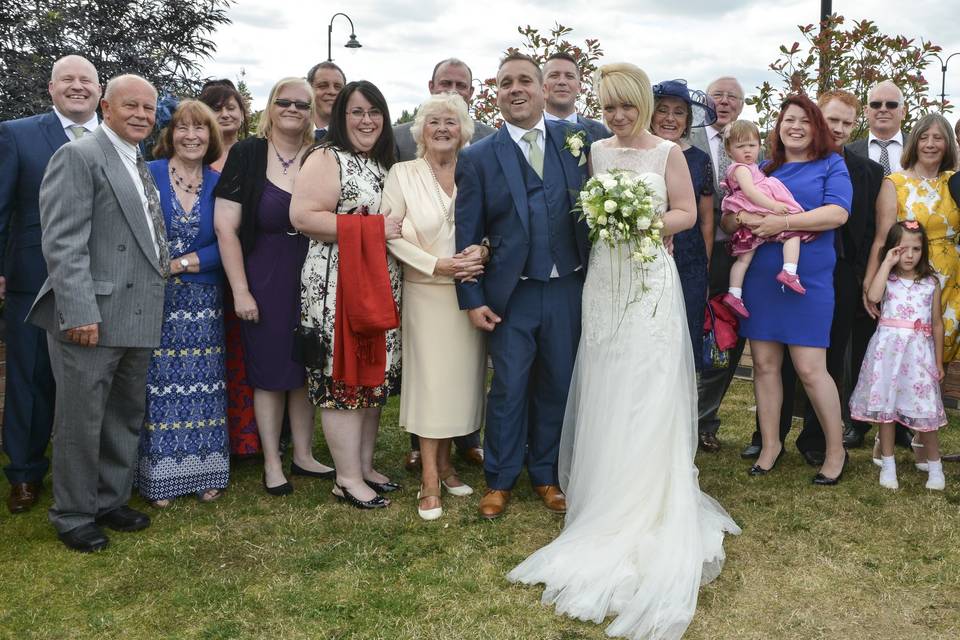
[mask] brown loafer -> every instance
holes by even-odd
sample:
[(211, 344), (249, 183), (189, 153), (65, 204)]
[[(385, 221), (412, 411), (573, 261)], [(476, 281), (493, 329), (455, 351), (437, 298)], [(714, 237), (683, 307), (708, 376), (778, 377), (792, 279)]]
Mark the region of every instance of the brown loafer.
[(499, 517), (504, 513), (506, 505), (510, 498), (511, 494), (510, 490), (501, 490), (487, 489), (479, 504), (479, 512), (481, 517), (488, 519), (494, 519)]
[(544, 504), (550, 511), (561, 514), (566, 512), (566, 500), (565, 496), (559, 487), (555, 485), (546, 485), (542, 486), (536, 486), (532, 488), (542, 500)]
[(416, 472), (420, 470), (421, 466), (421, 454), (419, 450), (411, 450), (406, 454), (404, 461), (404, 466), (407, 471)]
[(7, 500), (7, 505), (10, 513), (14, 514), (26, 512), (37, 503), (42, 487), (40, 483), (13, 483), (11, 487), (10, 493)]
[(700, 450), (709, 453), (714, 453), (719, 452), (721, 448), (721, 444), (720, 442), (714, 433), (706, 432), (699, 432), (698, 436)]
[(484, 462), (484, 453), (482, 447), (470, 447), (470, 448), (460, 451), (459, 454), (462, 459), (472, 465), (482, 467)]

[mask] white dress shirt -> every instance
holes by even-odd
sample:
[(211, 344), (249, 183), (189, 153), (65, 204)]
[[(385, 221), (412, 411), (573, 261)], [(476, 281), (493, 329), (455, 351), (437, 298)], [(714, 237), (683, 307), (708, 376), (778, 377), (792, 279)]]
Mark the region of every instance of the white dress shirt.
[(53, 106), (53, 110), (60, 122), (68, 139), (72, 141), (76, 139), (76, 137), (71, 130), (70, 127), (78, 125), (82, 126), (88, 133), (92, 133), (99, 125), (99, 120), (95, 111), (89, 120), (83, 123), (78, 123), (71, 120), (62, 114)]
[(569, 122), (573, 124), (578, 124), (578, 115), (576, 111), (572, 113), (565, 117), (559, 117), (548, 112), (544, 110), (544, 119), (552, 121), (565, 121)]
[[(888, 159), (891, 172), (898, 172), (902, 171), (901, 159), (903, 151), (903, 136), (900, 130), (894, 136), (889, 139), (893, 142), (887, 146)], [(874, 161), (879, 162), (882, 149), (880, 145), (872, 143), (875, 140), (881, 140), (871, 132), (868, 137), (867, 149), (869, 158)]]
[[(155, 228), (149, 211), (149, 207), (144, 185), (137, 168), (137, 159), (138, 151), (137, 147), (122, 139), (105, 124), (103, 126), (104, 131), (117, 151), (140, 197), (142, 207), (149, 230), (152, 242), (158, 259), (160, 255)], [(156, 185), (152, 182), (145, 187), (152, 189), (156, 192)]]

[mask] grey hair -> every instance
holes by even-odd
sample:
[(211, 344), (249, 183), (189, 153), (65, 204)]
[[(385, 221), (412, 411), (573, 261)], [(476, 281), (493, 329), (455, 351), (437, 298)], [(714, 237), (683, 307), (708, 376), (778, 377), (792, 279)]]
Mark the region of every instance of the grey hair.
[(423, 157), (425, 150), (423, 135), (423, 128), (427, 118), (439, 112), (450, 112), (457, 116), (460, 124), (460, 138), (458, 150), (463, 148), (472, 138), (474, 133), (474, 123), (469, 114), (466, 103), (460, 95), (455, 93), (443, 93), (432, 95), (418, 107), (414, 122), (411, 128), (411, 134), (417, 146), (417, 158)]
[(745, 96), (745, 92), (742, 85), (736, 77), (730, 76), (722, 76), (715, 79), (708, 85), (707, 90), (708, 95), (716, 84), (722, 81), (731, 81), (736, 85), (740, 92), (741, 96), (740, 97), (742, 102)]
[(112, 96), (117, 90), (118, 85), (124, 84), (126, 82), (135, 79), (144, 83), (150, 87), (154, 93), (158, 95), (157, 89), (147, 80), (141, 76), (136, 74), (124, 74), (114, 77), (109, 80), (106, 85), (103, 96), (104, 100), (110, 101)]
[(472, 83), (473, 77), (472, 71), (466, 63), (459, 59), (454, 57), (450, 57), (440, 61), (435, 66), (431, 78), (431, 82), (435, 82), (437, 73), (442, 66), (445, 65), (462, 67), (467, 70)]

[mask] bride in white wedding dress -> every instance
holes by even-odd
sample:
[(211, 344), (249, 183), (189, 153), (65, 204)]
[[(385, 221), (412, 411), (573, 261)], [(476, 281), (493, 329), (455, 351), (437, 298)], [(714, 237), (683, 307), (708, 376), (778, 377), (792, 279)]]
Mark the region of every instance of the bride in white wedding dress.
[[(699, 587), (719, 576), (724, 561), (723, 534), (740, 534), (739, 527), (716, 501), (700, 491), (694, 457), (697, 446), (697, 400), (694, 365), (678, 273), (673, 258), (664, 250), (646, 269), (643, 285), (632, 271), (629, 255), (600, 243), (593, 245), (583, 293), (582, 332), (564, 420), (560, 456), (560, 481), (569, 505), (562, 534), (509, 572), (509, 581), (545, 585), (542, 602), (555, 605), (558, 613), (599, 623), (609, 616), (616, 616), (605, 632), (610, 636), (644, 640), (678, 639), (683, 635), (695, 612)], [(625, 168), (641, 176), (668, 203), (663, 214), (665, 236), (693, 226), (697, 210), (689, 172), (680, 148), (647, 132), (654, 100), (647, 74), (632, 64), (613, 64), (600, 68), (598, 90), (606, 121), (615, 136), (590, 147), (593, 173)]]

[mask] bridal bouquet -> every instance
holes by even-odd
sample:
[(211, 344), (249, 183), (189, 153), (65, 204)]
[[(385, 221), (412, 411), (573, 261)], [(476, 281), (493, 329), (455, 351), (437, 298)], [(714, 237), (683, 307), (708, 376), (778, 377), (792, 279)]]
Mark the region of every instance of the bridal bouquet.
[(607, 173), (597, 174), (588, 180), (579, 195), (578, 205), (575, 210), (581, 212), (580, 219), (586, 220), (589, 230), (589, 237), (592, 243), (603, 242), (612, 248), (625, 247), (629, 249), (631, 260), (638, 265), (654, 261), (663, 247), (661, 232), (663, 221), (658, 212), (660, 198), (640, 177), (630, 171), (615, 169)]

